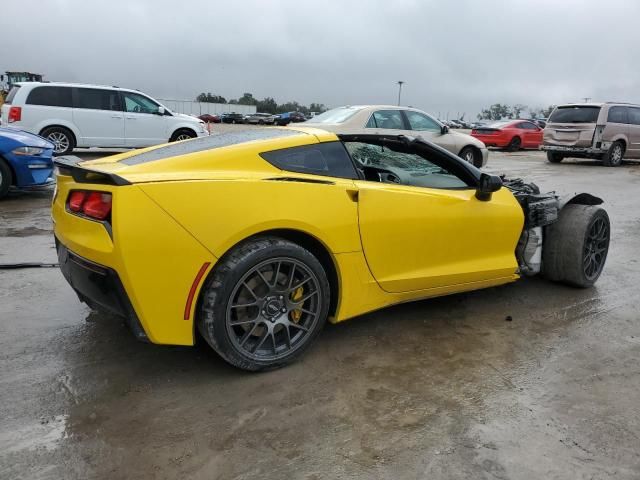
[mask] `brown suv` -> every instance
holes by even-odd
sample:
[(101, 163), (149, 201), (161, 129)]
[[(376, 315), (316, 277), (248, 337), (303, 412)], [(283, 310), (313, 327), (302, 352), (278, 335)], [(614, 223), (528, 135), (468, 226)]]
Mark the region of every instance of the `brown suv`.
[(549, 118), (544, 132), (542, 150), (546, 151), (548, 160), (553, 163), (558, 163), (567, 157), (589, 158), (600, 159), (607, 166), (619, 166), (624, 158), (640, 158), (640, 105), (607, 102), (609, 103), (570, 104), (557, 106)]

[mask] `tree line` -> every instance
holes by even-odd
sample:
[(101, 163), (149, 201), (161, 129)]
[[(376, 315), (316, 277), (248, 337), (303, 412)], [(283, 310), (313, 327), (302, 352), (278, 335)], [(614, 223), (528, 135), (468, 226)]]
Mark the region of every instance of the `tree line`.
[(258, 112), (269, 113), (273, 114), (297, 111), (307, 115), (311, 112), (321, 113), (327, 110), (326, 105), (319, 103), (312, 103), (308, 106), (302, 105), (295, 101), (279, 104), (271, 97), (267, 97), (261, 100), (254, 98), (252, 93), (244, 93), (242, 97), (228, 100), (223, 96), (203, 92), (196, 97), (196, 101), (200, 102), (211, 103), (246, 105), (255, 105)]
[(513, 119), (522, 118), (523, 113), (527, 113), (526, 117), (531, 119), (544, 118), (548, 118), (555, 107), (555, 105), (551, 105), (545, 108), (535, 107), (531, 107), (521, 104), (517, 104), (511, 105), (496, 103), (487, 108), (481, 110), (481, 111), (478, 115), (478, 120), (490, 120)]

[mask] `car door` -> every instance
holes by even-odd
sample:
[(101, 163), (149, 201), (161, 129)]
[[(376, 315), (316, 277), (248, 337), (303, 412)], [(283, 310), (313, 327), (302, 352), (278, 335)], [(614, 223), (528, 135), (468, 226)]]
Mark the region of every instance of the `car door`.
[(73, 119), (79, 133), (78, 145), (89, 147), (125, 147), (124, 136), (124, 115), (119, 94), (114, 90), (91, 88), (73, 88)]
[(408, 124), (411, 130), (410, 135), (419, 136), (428, 141), (430, 141), (456, 155), (459, 153), (460, 147), (455, 135), (451, 133), (442, 133), (442, 128), (440, 124), (426, 114), (411, 110), (403, 111)]
[(494, 194), (490, 202), (476, 199), (474, 181), (466, 169), (452, 163), (452, 159), (430, 147), (430, 152), (411, 150), (400, 151), (390, 144), (378, 145), (345, 141), (348, 150), (366, 179), (357, 180), (360, 236), (365, 257), (372, 274), (381, 287), (387, 292), (403, 292), (464, 285), (471, 283), (511, 277), (516, 272), (517, 264), (514, 253), (523, 224), (523, 211), (511, 193), (504, 188)]
[(520, 122), (515, 125), (515, 127), (518, 131), (518, 135), (522, 138), (522, 144), (523, 148), (537, 148), (540, 144), (542, 140), (542, 130), (531, 122)]
[(627, 153), (625, 156), (628, 158), (640, 158), (640, 107), (629, 107), (628, 112), (629, 144), (627, 148)]
[(125, 119), (125, 144), (129, 147), (144, 147), (168, 142), (170, 133), (167, 130), (167, 116), (157, 113), (160, 105), (149, 98), (143, 95), (132, 92), (121, 92), (125, 111), (124, 115)]

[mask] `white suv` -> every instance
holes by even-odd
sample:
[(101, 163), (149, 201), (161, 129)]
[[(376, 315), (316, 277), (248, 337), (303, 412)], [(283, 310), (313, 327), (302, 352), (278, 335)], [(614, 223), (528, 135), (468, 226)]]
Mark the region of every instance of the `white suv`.
[(58, 155), (70, 153), (75, 147), (107, 147), (130, 148), (145, 147), (163, 143), (208, 135), (204, 123), (197, 118), (173, 112), (150, 97), (138, 91), (122, 88), (79, 84), (26, 82), (15, 84), (9, 93), (1, 110), (0, 126), (10, 125), (45, 137), (55, 145), (54, 153)]

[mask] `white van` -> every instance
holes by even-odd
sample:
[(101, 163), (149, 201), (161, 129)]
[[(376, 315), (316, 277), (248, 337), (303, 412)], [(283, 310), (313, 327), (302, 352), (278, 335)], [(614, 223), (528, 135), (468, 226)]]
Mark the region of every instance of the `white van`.
[(115, 87), (62, 83), (25, 82), (15, 84), (9, 93), (1, 110), (0, 126), (13, 126), (45, 137), (55, 145), (55, 155), (69, 154), (75, 147), (107, 147), (130, 148), (145, 147), (163, 143), (208, 135), (204, 122), (190, 116), (174, 113), (152, 98), (138, 91)]

